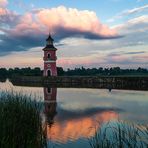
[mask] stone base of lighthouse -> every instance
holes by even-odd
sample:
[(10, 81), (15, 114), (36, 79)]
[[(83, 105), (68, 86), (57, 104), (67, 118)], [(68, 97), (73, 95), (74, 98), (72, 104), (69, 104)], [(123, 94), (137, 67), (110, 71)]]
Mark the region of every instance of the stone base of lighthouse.
[(44, 65), (44, 70), (43, 75), (46, 76), (57, 76), (57, 71), (56, 62), (51, 62), (53, 63), (49, 62), (45, 62)]

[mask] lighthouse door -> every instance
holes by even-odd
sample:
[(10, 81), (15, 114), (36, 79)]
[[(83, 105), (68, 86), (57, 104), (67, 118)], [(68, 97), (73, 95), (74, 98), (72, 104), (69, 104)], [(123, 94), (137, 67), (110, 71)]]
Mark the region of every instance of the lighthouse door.
[(47, 72), (48, 76), (51, 76), (51, 71), (49, 69)]

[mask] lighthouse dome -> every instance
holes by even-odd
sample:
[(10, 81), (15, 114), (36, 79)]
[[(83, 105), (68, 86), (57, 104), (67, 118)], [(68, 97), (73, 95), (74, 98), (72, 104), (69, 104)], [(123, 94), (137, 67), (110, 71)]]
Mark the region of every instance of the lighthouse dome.
[(49, 34), (48, 38), (46, 40), (46, 47), (42, 49), (45, 51), (46, 50), (58, 50), (54, 47), (53, 43), (54, 39), (52, 38), (50, 34)]

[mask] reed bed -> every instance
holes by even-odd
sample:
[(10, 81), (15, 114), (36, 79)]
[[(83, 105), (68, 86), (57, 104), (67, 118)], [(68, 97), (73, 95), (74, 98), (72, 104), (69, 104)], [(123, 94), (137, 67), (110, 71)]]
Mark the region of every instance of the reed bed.
[(148, 148), (148, 126), (137, 125), (128, 123), (121, 121), (117, 121), (115, 122), (110, 122), (103, 125), (101, 127), (98, 131), (95, 131), (95, 136), (88, 140), (91, 147), (92, 148)]
[(40, 115), (40, 106), (37, 102), (32, 100), (32, 96), (23, 95), (20, 93), (16, 93), (12, 91), (13, 92), (1, 92), (0, 95), (0, 147), (3, 148), (42, 148), (46, 146), (46, 140), (45, 140), (42, 128), (42, 123)]

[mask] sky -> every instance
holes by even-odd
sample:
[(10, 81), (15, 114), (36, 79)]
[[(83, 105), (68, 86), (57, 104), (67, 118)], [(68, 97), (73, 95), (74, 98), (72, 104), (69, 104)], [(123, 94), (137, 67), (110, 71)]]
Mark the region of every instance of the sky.
[(69, 68), (82, 67), (90, 68), (95, 67), (114, 67), (118, 66), (122, 68), (137, 68), (139, 67), (148, 68), (148, 0), (41, 0), (0, 0), (0, 67), (4, 67), (8, 68), (12, 67), (39, 67), (43, 68), (43, 53), (42, 49), (45, 47), (46, 43), (45, 41), (49, 33), (49, 31), (54, 39), (54, 44), (57, 49), (57, 66), (61, 66), (65, 69)]

